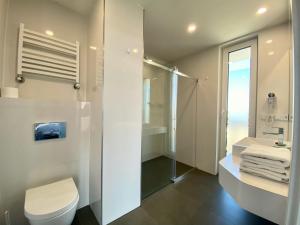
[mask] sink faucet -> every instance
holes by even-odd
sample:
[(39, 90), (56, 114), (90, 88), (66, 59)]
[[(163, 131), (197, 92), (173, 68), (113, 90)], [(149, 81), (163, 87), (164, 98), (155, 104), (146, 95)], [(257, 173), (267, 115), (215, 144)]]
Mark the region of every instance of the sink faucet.
[(277, 133), (273, 132), (263, 132), (264, 135), (268, 134), (273, 135), (278, 135), (278, 142), (276, 143), (278, 146), (282, 146), (286, 145), (284, 143), (284, 128), (279, 127), (275, 127), (273, 128), (278, 128), (278, 132)]

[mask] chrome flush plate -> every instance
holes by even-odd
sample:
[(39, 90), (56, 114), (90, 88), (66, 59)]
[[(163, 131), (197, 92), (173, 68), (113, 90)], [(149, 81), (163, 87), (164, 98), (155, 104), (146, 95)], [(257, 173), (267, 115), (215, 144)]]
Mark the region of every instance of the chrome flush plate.
[(34, 126), (34, 137), (35, 141), (39, 141), (43, 140), (54, 139), (65, 138), (66, 136), (66, 122), (50, 122), (48, 123), (35, 123)]

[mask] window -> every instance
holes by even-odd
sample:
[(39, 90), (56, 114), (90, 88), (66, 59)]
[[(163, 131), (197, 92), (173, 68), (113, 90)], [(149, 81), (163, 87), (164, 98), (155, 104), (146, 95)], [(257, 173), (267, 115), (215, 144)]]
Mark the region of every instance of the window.
[(144, 78), (143, 89), (143, 98), (144, 96), (143, 103), (143, 123), (145, 124), (149, 124), (150, 122), (150, 109), (151, 91), (151, 79), (147, 78), (145, 80)]

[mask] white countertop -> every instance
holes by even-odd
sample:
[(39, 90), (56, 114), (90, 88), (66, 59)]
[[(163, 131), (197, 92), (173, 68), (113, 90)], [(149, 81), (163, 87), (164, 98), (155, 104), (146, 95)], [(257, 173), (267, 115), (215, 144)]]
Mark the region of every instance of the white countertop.
[(248, 185), (276, 194), (286, 197), (288, 197), (288, 188), (289, 190), (288, 184), (278, 182), (263, 178), (246, 173), (239, 170), (240, 160), (241, 160), (239, 156), (230, 154), (219, 162), (220, 166), (221, 166), (229, 172), (240, 181)]
[(229, 193), (241, 207), (257, 215), (273, 222), (277, 224), (284, 225), (285, 219), (285, 214), (287, 206), (288, 196), (288, 184), (278, 182), (267, 179), (249, 174), (244, 172), (240, 172), (239, 168), (240, 162), (240, 158), (238, 155), (234, 155), (230, 154), (223, 159), (219, 163), (219, 181), (225, 191)]

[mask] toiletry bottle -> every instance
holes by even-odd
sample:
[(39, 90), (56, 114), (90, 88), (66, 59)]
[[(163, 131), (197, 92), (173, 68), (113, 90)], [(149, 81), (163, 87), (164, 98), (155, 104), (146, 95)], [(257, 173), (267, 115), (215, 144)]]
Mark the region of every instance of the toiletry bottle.
[(279, 129), (278, 134), (278, 144), (279, 146), (283, 146), (284, 144), (284, 128), (277, 128)]

